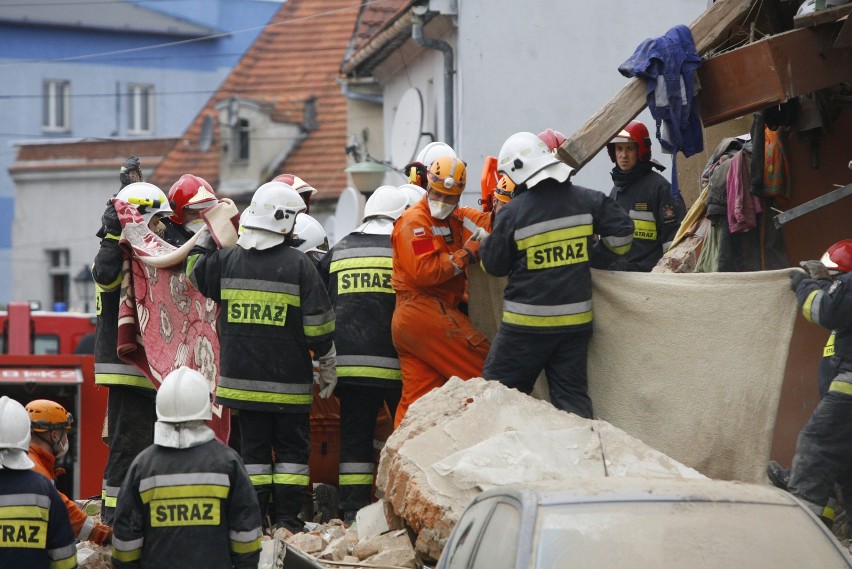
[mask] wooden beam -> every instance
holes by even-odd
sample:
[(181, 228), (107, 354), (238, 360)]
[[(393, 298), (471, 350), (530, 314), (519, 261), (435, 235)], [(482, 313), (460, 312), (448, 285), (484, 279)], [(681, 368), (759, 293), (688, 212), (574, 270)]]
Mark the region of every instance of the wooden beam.
[(793, 18), (794, 28), (803, 28), (833, 22), (852, 13), (852, 4), (847, 4), (796, 16)]
[[(580, 168), (593, 158), (612, 138), (621, 128), (640, 113), (646, 105), (647, 81), (643, 79), (633, 78), (605, 105), (559, 147), (556, 152), (561, 160), (576, 169)], [(751, 9), (754, 0), (718, 0), (690, 25), (697, 52), (702, 55), (717, 45), (718, 41)]]

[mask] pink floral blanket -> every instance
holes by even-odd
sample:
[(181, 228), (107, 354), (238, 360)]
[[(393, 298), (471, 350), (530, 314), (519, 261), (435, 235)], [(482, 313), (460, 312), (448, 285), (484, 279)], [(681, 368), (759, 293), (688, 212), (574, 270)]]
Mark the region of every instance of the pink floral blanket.
[[(119, 200), (113, 200), (123, 231), (120, 243), (126, 254), (123, 269), (118, 327), (118, 354), (121, 359), (141, 370), (156, 388), (168, 373), (184, 365), (201, 372), (209, 381), (212, 394), (215, 390), (219, 374), (219, 343), (216, 326), (217, 306), (215, 302), (206, 298), (190, 286), (185, 274), (183, 261), (195, 243), (194, 239), (179, 249), (167, 243), (150, 231), (135, 206)], [(227, 443), (230, 425), (229, 409), (214, 403), (211, 427), (220, 441)], [(175, 263), (167, 267), (162, 266), (164, 258)]]

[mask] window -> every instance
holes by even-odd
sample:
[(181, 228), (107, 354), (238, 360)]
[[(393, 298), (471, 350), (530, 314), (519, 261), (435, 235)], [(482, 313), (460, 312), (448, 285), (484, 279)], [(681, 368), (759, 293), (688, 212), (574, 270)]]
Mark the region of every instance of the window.
[(48, 132), (66, 132), (70, 130), (70, 82), (62, 80), (46, 80), (43, 84), (43, 131)]
[(129, 130), (130, 134), (147, 134), (153, 132), (153, 110), (154, 88), (152, 85), (147, 85), (131, 84), (129, 87)]
[(248, 119), (241, 118), (236, 121), (236, 125), (233, 129), (233, 159), (235, 162), (248, 161), (250, 154), (249, 150), (250, 138), (250, 124)]
[(49, 271), (51, 302), (55, 308), (56, 303), (64, 303), (67, 308), (70, 297), (70, 282), (69, 253), (68, 249), (46, 250), (49, 263)]

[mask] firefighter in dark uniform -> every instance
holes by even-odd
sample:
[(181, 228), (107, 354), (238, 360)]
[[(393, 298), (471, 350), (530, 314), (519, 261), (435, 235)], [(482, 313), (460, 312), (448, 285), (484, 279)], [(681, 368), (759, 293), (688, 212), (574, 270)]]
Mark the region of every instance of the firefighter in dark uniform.
[[(117, 356), (117, 333), (124, 253), (119, 245), (122, 228), (114, 207), (110, 201), (102, 217), (102, 227), (98, 233), (101, 243), (92, 268), (96, 291), (95, 383), (109, 388), (107, 418), (109, 454), (104, 474), (102, 494), (102, 519), (105, 524), (112, 525), (115, 502), (120, 485), (134, 457), (151, 444), (153, 437), (155, 388), (143, 373), (134, 366), (124, 362)], [(159, 219), (172, 213), (165, 195), (157, 186), (143, 182), (133, 182), (121, 189), (115, 198), (128, 202), (139, 201), (146, 205), (136, 205), (151, 230), (164, 235), (165, 228)]]
[(595, 259), (593, 267), (614, 270), (650, 272), (670, 246), (687, 210), (681, 196), (672, 196), (670, 183), (653, 169), (664, 170), (663, 166), (651, 159), (651, 141), (645, 124), (633, 120), (607, 145), (608, 154), (615, 165), (611, 173), (614, 184), (610, 197), (626, 210), (634, 223), (634, 242), (629, 252), (620, 257), (614, 257), (603, 250), (603, 244), (596, 245), (594, 253), (604, 260)]
[(340, 419), (341, 441), (339, 475), (340, 506), (344, 513), (344, 523), (351, 523), (359, 509), (370, 504), (375, 469), (373, 437), (379, 412), (385, 404), (393, 417), (401, 395), (401, 374), (398, 356), (392, 341), (391, 325), (396, 298), (391, 282), (392, 252), (390, 237), (394, 222), (408, 206), (407, 192), (391, 186), (383, 186), (375, 191), (365, 205), (363, 224), (338, 242), (320, 262), (320, 274), (327, 286), (336, 316), (335, 344), (337, 351), (337, 369), (338, 383), (335, 394), (340, 400)]
[[(834, 521), (835, 482), (845, 478), (852, 467), (852, 367), (852, 272), (852, 240), (845, 240), (832, 245), (819, 262), (810, 260), (802, 264), (808, 274), (798, 271), (791, 275), (791, 287), (796, 293), (803, 315), (808, 321), (834, 331), (834, 355), (830, 357), (835, 374), (828, 388), (804, 428), (800, 431), (787, 490), (807, 505), (830, 527)], [(839, 275), (832, 281), (829, 271)]]
[(217, 401), (240, 412), (241, 454), (257, 493), (264, 521), (270, 496), (274, 489), (273, 524), (298, 532), (305, 526), (298, 518), (309, 485), (310, 425), (309, 416), (313, 394), (313, 369), (310, 349), (318, 356), (320, 397), (331, 397), (335, 383), (334, 314), (327, 293), (311, 260), (293, 246), (293, 230), (296, 216), (306, 208), (303, 199), (289, 186), (280, 182), (269, 182), (259, 187), (239, 221), (243, 229), (236, 247), (201, 255), (189, 269), (190, 281), (201, 293), (220, 304), (220, 377), (217, 389)]
[(29, 416), (24, 407), (17, 401), (4, 396), (0, 398), (0, 569), (73, 569), (77, 567), (75, 539), (66, 507), (52, 482), (32, 469), (34, 465), (27, 455), (31, 437)]
[(245, 468), (237, 452), (215, 440), (213, 431), (206, 424), (212, 417), (210, 385), (200, 372), (181, 366), (163, 380), (156, 397), (157, 423), (153, 443), (134, 460), (118, 496), (112, 554), (113, 566), (117, 569), (142, 568), (179, 568), (202, 567), (206, 569), (255, 569), (260, 556), (261, 518), (255, 494)]
[(502, 146), (498, 160), (498, 171), (516, 184), (511, 201), (503, 207), (496, 219), (492, 234), (485, 238), (479, 249), (483, 269), (491, 275), (509, 277), (504, 296), (502, 321), (484, 365), (484, 377), (529, 394), (542, 368), (547, 374), (551, 402), (558, 408), (589, 419), (592, 415), (592, 403), (587, 392), (587, 349), (592, 333), (592, 293), (589, 249), (594, 235), (600, 235), (603, 246), (616, 256), (629, 251), (633, 237), (633, 224), (621, 207), (602, 193), (575, 185), (568, 180), (572, 170), (556, 158), (541, 139), (533, 133), (523, 132), (511, 136)]

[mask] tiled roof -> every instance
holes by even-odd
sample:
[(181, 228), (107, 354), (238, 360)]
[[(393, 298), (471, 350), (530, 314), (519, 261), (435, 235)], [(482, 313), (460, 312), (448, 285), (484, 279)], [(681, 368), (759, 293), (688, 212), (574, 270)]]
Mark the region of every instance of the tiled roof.
[(368, 4), (363, 7), (354, 33), (351, 42), (351, 53), (355, 53), (362, 48), (375, 36), (384, 29), (402, 12), (411, 4), (412, 0), (381, 0), (381, 1)]
[(359, 0), (287, 0), (221, 86), (148, 180), (162, 187), (167, 187), (183, 174), (189, 172), (203, 177), (216, 187), (219, 183), (220, 131), (217, 120), (213, 120), (214, 132), (213, 143), (207, 152), (201, 152), (198, 143), (204, 116), (217, 116), (214, 105), (233, 96), (273, 105), (272, 118), (277, 121), (301, 123), (306, 100), (316, 97), (316, 129), (308, 132), (306, 136), (270, 177), (285, 172), (296, 174), (318, 189), (317, 200), (336, 199), (346, 186), (346, 163), (347, 105), (337, 80), (338, 70), (354, 27), (360, 4)]
[(141, 139), (114, 139), (80, 140), (64, 142), (45, 142), (20, 144), (17, 149), (16, 162), (8, 169), (13, 173), (33, 170), (40, 171), (47, 169), (65, 169), (103, 167), (114, 167), (117, 172), (127, 158), (132, 155), (138, 156), (144, 169), (157, 163), (176, 142), (177, 138)]

